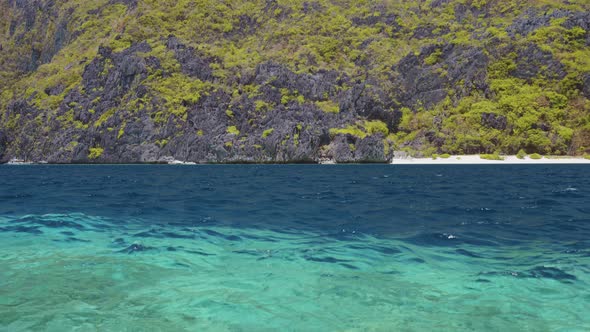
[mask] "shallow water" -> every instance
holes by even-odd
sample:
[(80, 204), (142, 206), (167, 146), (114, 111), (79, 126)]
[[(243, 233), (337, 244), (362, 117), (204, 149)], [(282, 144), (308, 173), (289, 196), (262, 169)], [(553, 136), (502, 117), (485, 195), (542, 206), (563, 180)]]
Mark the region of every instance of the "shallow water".
[(421, 166), (266, 166), (0, 166), (0, 331), (277, 331), (586, 331), (590, 329), (590, 179), (586, 165)]

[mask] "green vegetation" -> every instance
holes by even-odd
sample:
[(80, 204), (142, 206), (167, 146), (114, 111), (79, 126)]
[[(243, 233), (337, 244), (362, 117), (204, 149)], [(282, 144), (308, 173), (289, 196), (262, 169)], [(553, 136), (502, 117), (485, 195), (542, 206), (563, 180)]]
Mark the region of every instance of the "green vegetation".
[(442, 154), (438, 157), (445, 159), (447, 159), (451, 157), (450, 154), (448, 154), (444, 153), (446, 154)]
[(125, 131), (126, 123), (123, 123), (120, 128), (117, 135), (117, 139), (120, 139), (125, 133)]
[(330, 129), (329, 134), (333, 137), (337, 135), (351, 135), (362, 139), (366, 137), (367, 136), (366, 132), (365, 132), (357, 126), (350, 125), (345, 128), (341, 128), (341, 129), (334, 128)]
[(389, 134), (389, 130), (384, 122), (377, 120), (372, 121), (367, 121), (359, 122), (354, 125), (350, 125), (345, 128), (338, 129), (336, 128), (330, 129), (330, 136), (343, 135), (351, 135), (362, 139), (363, 138), (377, 134), (380, 134), (385, 137)]
[(262, 138), (266, 138), (274, 132), (274, 128), (270, 128), (270, 129), (265, 130), (262, 135)]
[(157, 140), (155, 144), (157, 145), (161, 148), (162, 148), (168, 144), (168, 139), (160, 139), (162, 140)]
[(590, 160), (590, 154), (586, 154), (582, 157), (585, 159)]
[[(127, 1), (91, 0), (56, 1), (41, 0), (16, 6), (12, 1), (0, 3), (0, 133), (7, 133), (11, 150), (21, 149), (19, 142), (32, 142), (30, 148), (41, 150), (40, 140), (55, 141), (62, 134), (85, 145), (84, 135), (105, 135), (118, 144), (153, 144), (164, 132), (167, 137), (155, 143), (162, 148), (187, 132), (203, 141), (210, 137), (223, 137), (215, 144), (224, 144), (228, 134), (244, 137), (265, 138), (272, 134), (291, 135), (283, 144), (300, 145), (302, 129), (312, 125), (318, 136), (328, 131), (331, 137), (348, 134), (356, 139), (382, 137), (386, 156), (395, 150), (442, 159), (451, 154), (481, 154), (482, 158), (501, 158), (499, 154), (536, 155), (582, 155), (590, 150), (590, 31), (586, 31), (585, 13), (590, 12), (590, 1), (513, 0), (385, 1), (278, 0)], [(298, 131), (281, 132), (281, 127), (266, 129), (267, 116), (280, 116), (297, 112)], [(193, 112), (223, 118), (214, 129), (194, 122)], [(153, 131), (147, 140), (131, 143), (136, 122)], [(260, 65), (272, 63), (283, 67), (262, 80), (256, 80)], [(167, 42), (172, 34), (192, 53), (179, 56)], [(325, 123), (314, 123), (304, 115), (320, 111)], [(99, 53), (99, 46), (108, 48), (118, 56), (106, 58)], [(150, 47), (130, 53), (129, 48), (144, 42)], [(90, 85), (84, 69), (96, 65)], [(89, 159), (100, 158), (99, 148), (90, 148)], [(476, 57), (484, 58), (477, 67), (471, 64)], [(402, 71), (399, 63), (416, 66)], [(107, 100), (118, 90), (124, 91), (112, 100)]]
[(110, 109), (102, 114), (99, 118), (94, 124), (95, 127), (99, 127), (105, 122), (112, 116), (115, 114), (116, 110), (114, 109)]
[(496, 153), (493, 154), (484, 154), (480, 155), (481, 160), (482, 159), (489, 160), (503, 160), (505, 159), (498, 154)]
[(209, 84), (204, 83), (197, 79), (191, 79), (184, 75), (176, 73), (168, 77), (163, 77), (155, 76), (150, 78), (150, 82), (147, 83), (153, 90), (154, 94), (160, 97), (165, 103), (165, 108), (167, 112), (178, 117), (183, 117), (187, 111), (187, 107), (196, 103), (200, 99), (202, 94), (206, 92), (209, 88)]
[(91, 159), (96, 159), (102, 156), (104, 149), (100, 147), (96, 147), (94, 148), (90, 148), (88, 158)]
[(364, 129), (367, 133), (369, 135), (380, 134), (384, 136), (385, 137), (389, 134), (389, 130), (387, 126), (384, 122), (377, 120), (373, 120), (375, 121), (364, 121), (363, 125), (362, 125)]
[(237, 135), (236, 136), (240, 134), (240, 132), (237, 128), (236, 126), (229, 126), (226, 131), (228, 131), (226, 132), (233, 135)]
[(319, 101), (315, 103), (319, 108), (325, 112), (330, 113), (339, 113), (340, 111), (339, 106), (335, 103), (332, 101)]
[(272, 107), (273, 106), (269, 103), (262, 100), (256, 100), (255, 103), (255, 107), (256, 111), (266, 111), (271, 109)]
[(532, 154), (528, 157), (531, 159), (538, 160), (543, 158), (543, 156), (537, 153), (533, 153), (535, 154)]
[(437, 63), (442, 53), (441, 49), (437, 49), (437, 50), (429, 55), (429, 56), (425, 58), (424, 63), (427, 65), (433, 65)]

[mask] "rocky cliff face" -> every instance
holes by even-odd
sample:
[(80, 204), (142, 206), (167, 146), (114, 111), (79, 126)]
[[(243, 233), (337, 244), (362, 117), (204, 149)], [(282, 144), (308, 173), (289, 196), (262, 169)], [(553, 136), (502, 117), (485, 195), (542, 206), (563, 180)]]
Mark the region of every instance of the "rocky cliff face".
[(405, 1), (395, 4), (350, 5), (323, 1), (279, 2), (270, 0), (246, 2), (237, 1), (163, 4), (140, 1), (85, 1), (18, 0), (1, 3), (0, 37), (0, 162), (15, 158), (58, 163), (79, 162), (155, 162), (170, 157), (178, 160), (200, 162), (317, 162), (326, 158), (341, 162), (387, 162), (396, 150), (418, 155), (437, 153), (514, 153), (522, 148), (531, 153), (577, 154), (590, 151), (590, 61), (589, 6), (562, 1), (550, 6), (541, 2), (529, 8), (514, 1)]

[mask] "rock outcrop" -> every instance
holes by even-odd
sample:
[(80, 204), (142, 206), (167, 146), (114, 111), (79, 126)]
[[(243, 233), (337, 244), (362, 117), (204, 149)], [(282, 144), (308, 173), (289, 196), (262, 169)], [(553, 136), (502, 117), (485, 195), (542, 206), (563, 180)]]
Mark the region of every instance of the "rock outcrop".
[(485, 2), (447, 0), (360, 4), (353, 8), (325, 0), (288, 3), (266, 0), (221, 3), (208, 0), (191, 9), (179, 3), (151, 3), (135, 0), (57, 2), (49, 0), (10, 0), (0, 4), (0, 146), (0, 163), (14, 158), (55, 163), (121, 163), (179, 161), (202, 163), (340, 162), (387, 162), (394, 154), (425, 155), (436, 153), (513, 153), (524, 148), (529, 153), (580, 154), (590, 149), (587, 132), (590, 79), (586, 58), (590, 56), (590, 5), (558, 1), (553, 4), (534, 0), (526, 4), (498, 0)]

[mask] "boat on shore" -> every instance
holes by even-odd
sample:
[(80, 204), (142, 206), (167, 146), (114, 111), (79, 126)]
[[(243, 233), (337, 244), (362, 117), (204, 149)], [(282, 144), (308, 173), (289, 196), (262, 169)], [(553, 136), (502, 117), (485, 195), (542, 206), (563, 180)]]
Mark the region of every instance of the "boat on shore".
[(13, 158), (5, 164), (10, 165), (30, 165), (35, 163), (28, 161), (27, 161), (23, 159), (15, 158)]

